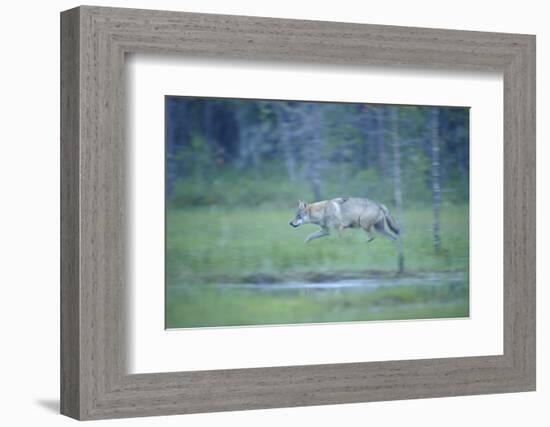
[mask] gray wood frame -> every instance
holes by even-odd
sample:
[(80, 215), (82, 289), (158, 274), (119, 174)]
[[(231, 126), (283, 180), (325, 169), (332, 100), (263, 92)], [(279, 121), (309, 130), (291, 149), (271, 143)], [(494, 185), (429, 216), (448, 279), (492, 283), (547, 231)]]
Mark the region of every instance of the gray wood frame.
[[(61, 342), (61, 412), (78, 420), (189, 413), (493, 393), (535, 390), (535, 36), (525, 35), (337, 23), (83, 6), (61, 13)], [(125, 221), (124, 56), (132, 52), (168, 53), (181, 55), (354, 65), (368, 64), (441, 68), (453, 70), (487, 70), (504, 72), (504, 354), (493, 356), (221, 370), (127, 375), (125, 368), (125, 336), (126, 234)]]

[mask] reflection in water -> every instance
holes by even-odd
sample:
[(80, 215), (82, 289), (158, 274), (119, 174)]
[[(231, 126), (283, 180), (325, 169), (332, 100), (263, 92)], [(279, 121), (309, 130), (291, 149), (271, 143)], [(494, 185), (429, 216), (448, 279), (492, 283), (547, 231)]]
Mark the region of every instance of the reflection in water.
[(345, 289), (367, 290), (390, 286), (423, 285), (453, 284), (454, 283), (458, 285), (464, 283), (464, 275), (461, 271), (460, 273), (453, 272), (449, 273), (430, 273), (425, 275), (409, 277), (393, 277), (366, 279), (347, 279), (316, 283), (294, 281), (278, 283), (242, 284), (220, 284), (215, 286), (228, 289), (243, 289), (269, 291), (278, 291), (308, 289), (330, 290)]
[[(236, 290), (266, 292), (280, 293), (306, 290), (333, 291), (345, 290), (366, 291), (389, 287), (416, 286), (459, 286), (464, 285), (467, 278), (463, 272), (433, 272), (411, 276), (392, 276), (361, 279), (352, 279), (334, 280), (318, 282), (294, 281), (290, 281), (274, 283), (225, 283), (206, 285), (202, 285), (211, 289), (226, 290)], [(184, 289), (185, 286), (171, 288), (174, 290)]]

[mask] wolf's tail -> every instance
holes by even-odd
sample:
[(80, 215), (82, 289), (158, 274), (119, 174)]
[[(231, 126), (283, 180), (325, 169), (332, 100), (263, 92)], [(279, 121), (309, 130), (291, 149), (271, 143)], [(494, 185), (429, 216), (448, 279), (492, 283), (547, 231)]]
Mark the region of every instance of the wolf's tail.
[(389, 227), (395, 234), (399, 234), (399, 227), (397, 223), (386, 206), (382, 205), (381, 204), (381, 208), (384, 214), (387, 223)]

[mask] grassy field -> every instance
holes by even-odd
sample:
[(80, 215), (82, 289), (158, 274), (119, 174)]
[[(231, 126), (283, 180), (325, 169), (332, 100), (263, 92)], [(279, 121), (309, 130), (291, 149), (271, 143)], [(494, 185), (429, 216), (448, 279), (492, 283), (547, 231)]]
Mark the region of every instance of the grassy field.
[(442, 210), (442, 252), (438, 257), (434, 253), (431, 238), (431, 210), (412, 210), (404, 212), (402, 217), (406, 275), (412, 277), (433, 272), (463, 272), (463, 279), (440, 283), (430, 280), (405, 286), (383, 286), (367, 292), (348, 291), (330, 292), (262, 292), (247, 290), (224, 289), (222, 285), (240, 283), (263, 284), (297, 281), (305, 283), (335, 281), (342, 279), (376, 278), (383, 285), (392, 284), (397, 266), (396, 243), (379, 236), (372, 242), (366, 244), (366, 234), (361, 230), (346, 230), (341, 240), (335, 235), (304, 244), (305, 236), (319, 228), (309, 224), (293, 230), (288, 224), (294, 209), (278, 210), (265, 208), (235, 209), (198, 208), (182, 210), (167, 209), (166, 255), (167, 301), (166, 313), (167, 327), (185, 327), (368, 320), (455, 317), (468, 316), (468, 206), (447, 207)]

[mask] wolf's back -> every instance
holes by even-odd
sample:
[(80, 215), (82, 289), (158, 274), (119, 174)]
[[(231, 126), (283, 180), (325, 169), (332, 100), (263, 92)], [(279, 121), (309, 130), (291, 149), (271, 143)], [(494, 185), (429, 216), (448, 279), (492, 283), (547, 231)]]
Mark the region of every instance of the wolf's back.
[(372, 202), (365, 198), (359, 198), (342, 198), (340, 204), (342, 212), (347, 216), (356, 217), (363, 213), (367, 209), (372, 207)]

